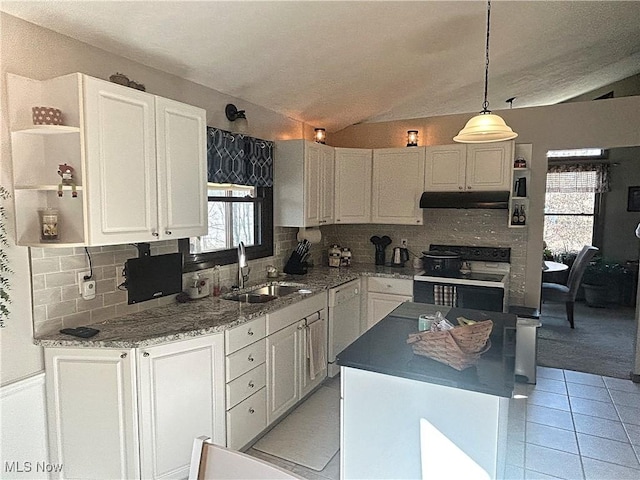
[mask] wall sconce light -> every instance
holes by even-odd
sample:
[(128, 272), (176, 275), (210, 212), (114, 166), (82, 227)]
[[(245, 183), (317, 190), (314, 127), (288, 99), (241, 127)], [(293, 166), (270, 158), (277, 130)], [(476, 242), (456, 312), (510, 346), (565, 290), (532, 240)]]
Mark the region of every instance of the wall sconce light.
[(323, 128), (315, 128), (314, 131), (314, 138), (315, 142), (322, 144), (325, 144), (326, 136), (326, 130)]
[(408, 131), (407, 132), (407, 147), (411, 147), (418, 146), (418, 131), (416, 130), (410, 130)]
[(246, 119), (245, 111), (243, 110), (238, 110), (235, 105), (231, 104), (227, 104), (225, 108), (225, 113), (228, 120), (232, 122), (235, 121), (240, 118), (242, 119)]

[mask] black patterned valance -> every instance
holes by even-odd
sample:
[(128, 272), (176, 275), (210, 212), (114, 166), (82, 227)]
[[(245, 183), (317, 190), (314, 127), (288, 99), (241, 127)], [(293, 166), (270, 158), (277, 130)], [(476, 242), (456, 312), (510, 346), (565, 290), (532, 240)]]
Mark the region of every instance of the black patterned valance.
[(273, 185), (273, 142), (264, 140), (211, 127), (207, 127), (207, 146), (208, 182), (215, 183), (228, 183), (264, 187), (269, 187)]

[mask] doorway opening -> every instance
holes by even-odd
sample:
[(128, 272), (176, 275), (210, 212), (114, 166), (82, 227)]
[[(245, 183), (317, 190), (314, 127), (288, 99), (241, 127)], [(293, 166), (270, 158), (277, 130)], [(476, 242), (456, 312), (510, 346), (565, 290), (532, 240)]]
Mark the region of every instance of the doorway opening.
[[(540, 331), (539, 358), (540, 365), (629, 379), (633, 367), (636, 332), (636, 297), (638, 277), (639, 241), (635, 236), (635, 229), (640, 221), (640, 212), (627, 212), (627, 196), (630, 188), (640, 184), (640, 147), (605, 150), (596, 158), (575, 158), (549, 159), (545, 199), (544, 258), (567, 264), (570, 268), (579, 250), (585, 245), (594, 245), (600, 250), (583, 276), (575, 305), (575, 330), (569, 329), (564, 304), (543, 302), (541, 310), (543, 327)], [(565, 284), (570, 270), (558, 274), (544, 275), (542, 281)], [(592, 304), (588, 285), (596, 285), (604, 297)]]

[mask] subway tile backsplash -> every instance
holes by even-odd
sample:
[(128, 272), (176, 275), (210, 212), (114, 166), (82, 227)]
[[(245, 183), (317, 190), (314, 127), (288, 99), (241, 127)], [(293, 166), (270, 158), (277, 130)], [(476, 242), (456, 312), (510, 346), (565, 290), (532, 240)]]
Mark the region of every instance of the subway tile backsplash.
[[(138, 251), (132, 244), (100, 247), (89, 247), (96, 284), (96, 298), (91, 300), (83, 300), (78, 290), (77, 273), (90, 269), (84, 248), (31, 248), (34, 332), (38, 335), (68, 327), (99, 322), (111, 318), (173, 302), (175, 295), (128, 306), (126, 291), (119, 289), (122, 267), (127, 259), (137, 257)], [(511, 247), (510, 304), (522, 304), (524, 300), (524, 278), (527, 253), (527, 229), (511, 229), (507, 227), (507, 210), (470, 210), (426, 209), (424, 213), (424, 225), (332, 225), (320, 228), (323, 236), (321, 244), (311, 246), (311, 258), (316, 265), (326, 265), (328, 247), (334, 243), (351, 248), (354, 263), (374, 263), (374, 248), (370, 241), (372, 235), (388, 235), (394, 242), (387, 248), (387, 259), (391, 257), (393, 246), (399, 246), (401, 238), (407, 238), (410, 252), (418, 256), (432, 244), (448, 244)], [(271, 264), (281, 270), (296, 245), (298, 228), (276, 227), (274, 233), (274, 256), (263, 259), (249, 261), (251, 281), (266, 280), (266, 267)], [(221, 286), (228, 289), (235, 281), (237, 264), (221, 266)], [(152, 243), (151, 248), (152, 255), (178, 252), (177, 241)], [(211, 276), (212, 269), (199, 271), (201, 276)], [(183, 274), (183, 286), (193, 274)]]
[(371, 236), (389, 236), (393, 242), (386, 250), (387, 261), (390, 261), (393, 247), (400, 246), (400, 239), (407, 239), (412, 261), (415, 256), (421, 256), (421, 252), (429, 249), (429, 244), (511, 247), (511, 271), (509, 299), (510, 304), (524, 304), (524, 287), (527, 256), (527, 229), (514, 229), (508, 227), (508, 210), (460, 209), (424, 209), (424, 225), (374, 225), (370, 224), (352, 225), (333, 225), (322, 227), (324, 251), (321, 258), (326, 258), (326, 251), (331, 244), (336, 243), (341, 246), (351, 248), (354, 263), (374, 263), (374, 247), (370, 240)]
[[(84, 300), (79, 293), (77, 278), (78, 273), (89, 270), (89, 263), (84, 247), (68, 248), (30, 248), (30, 255), (32, 278), (33, 311), (34, 331), (36, 335), (52, 332), (64, 327), (71, 327), (99, 322), (119, 316), (143, 310), (175, 301), (175, 295), (152, 300), (132, 305), (127, 305), (127, 292), (117, 287), (122, 281), (121, 273), (126, 259), (138, 257), (138, 252), (135, 246), (129, 244), (99, 247), (88, 247), (93, 267), (93, 275), (96, 282), (96, 297), (91, 300)], [(281, 269), (296, 243), (297, 228), (285, 228), (275, 227), (275, 256), (248, 262), (251, 268), (250, 279), (255, 281), (266, 277), (266, 267), (271, 264)], [(157, 255), (178, 252), (177, 241), (151, 243), (151, 255)], [(221, 284), (228, 289), (235, 280), (237, 265), (233, 264), (221, 267)], [(202, 270), (199, 275), (211, 275), (211, 270)], [(183, 277), (183, 282), (193, 274), (186, 274)]]

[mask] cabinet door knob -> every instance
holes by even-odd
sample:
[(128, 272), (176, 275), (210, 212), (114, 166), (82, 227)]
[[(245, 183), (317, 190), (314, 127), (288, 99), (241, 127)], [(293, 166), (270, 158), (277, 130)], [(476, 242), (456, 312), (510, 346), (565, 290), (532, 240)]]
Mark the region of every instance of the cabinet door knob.
[(127, 357), (127, 353), (123, 353), (120, 355), (120, 359), (121, 358), (123, 359)]
[(249, 381), (248, 385), (250, 389), (251, 388), (254, 388), (255, 385), (253, 381)]
[(461, 186), (458, 187), (460, 191), (461, 190), (464, 188)]
[(149, 357), (150, 354), (148, 352), (144, 352), (143, 355), (143, 357)]
[(472, 187), (471, 186), (467, 186), (467, 189), (472, 189)]
[(248, 411), (250, 414), (254, 414), (255, 412), (255, 411), (251, 406)]
[(152, 236), (157, 237), (159, 237), (159, 233), (158, 232), (154, 232), (153, 231)]
[(165, 234), (167, 235), (171, 235), (173, 233), (169, 230), (165, 230)]
[(254, 332), (250, 329), (252, 328), (250, 328), (247, 333), (249, 336), (253, 336), (254, 334)]
[(254, 360), (253, 356), (252, 355), (251, 353), (248, 357), (248, 361), (251, 362), (255, 361)]
[(296, 328), (299, 330), (301, 330), (305, 328), (303, 324), (301, 325), (300, 325)]

